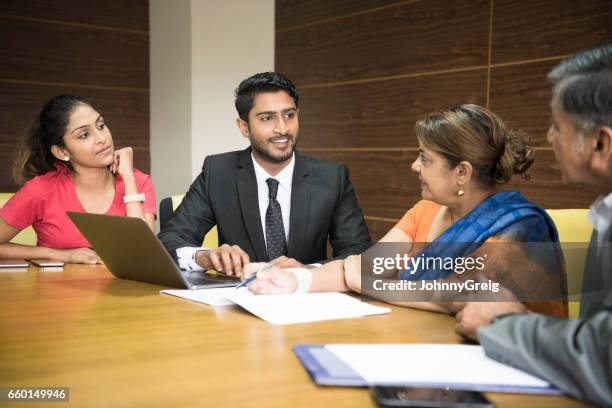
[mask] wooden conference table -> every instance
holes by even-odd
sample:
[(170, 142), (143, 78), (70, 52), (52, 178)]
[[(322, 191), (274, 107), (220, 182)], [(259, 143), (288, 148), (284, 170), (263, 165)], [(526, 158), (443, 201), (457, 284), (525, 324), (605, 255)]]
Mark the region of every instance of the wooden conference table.
[[(271, 325), (234, 306), (216, 309), (159, 293), (160, 286), (116, 279), (102, 266), (69, 265), (61, 272), (43, 272), (33, 266), (25, 272), (0, 272), (0, 387), (64, 386), (70, 388), (70, 403), (52, 403), (53, 407), (69, 406), (106, 407), (136, 406), (161, 407), (203, 406), (320, 407), (370, 407), (374, 405), (365, 388), (317, 387), (292, 353), (291, 346), (297, 343), (393, 343), (416, 342), (453, 343), (461, 341), (453, 332), (454, 319), (444, 315), (395, 307), (389, 315), (284, 326)], [(503, 394), (487, 394), (500, 407), (528, 406), (559, 407), (583, 406), (570, 398)], [(46, 406), (50, 403), (18, 403), (17, 407)]]

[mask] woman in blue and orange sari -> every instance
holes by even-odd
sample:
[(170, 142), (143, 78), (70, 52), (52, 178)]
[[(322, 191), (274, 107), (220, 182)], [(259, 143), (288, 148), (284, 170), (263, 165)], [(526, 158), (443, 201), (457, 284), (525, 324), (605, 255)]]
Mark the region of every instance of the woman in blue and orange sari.
[[(498, 116), (482, 107), (475, 105), (459, 105), (449, 109), (431, 114), (416, 123), (416, 133), (419, 143), (419, 155), (411, 167), (420, 180), (422, 199), (378, 242), (383, 243), (400, 243), (412, 257), (453, 259), (484, 256), (488, 268), (468, 273), (437, 268), (393, 269), (395, 279), (417, 281), (437, 280), (441, 282), (465, 281), (469, 277), (474, 281), (500, 282), (501, 286), (528, 303), (533, 310), (556, 315), (566, 315), (566, 305), (563, 301), (539, 302), (546, 299), (562, 299), (566, 294), (564, 261), (559, 246), (556, 228), (544, 210), (528, 200), (518, 191), (499, 191), (499, 187), (509, 181), (514, 173), (525, 176), (534, 159), (534, 152), (529, 146), (523, 133), (507, 130)], [(249, 285), (250, 291), (262, 294), (352, 290), (372, 295), (362, 284), (362, 264), (362, 257), (368, 257), (368, 253), (381, 254), (386, 244), (378, 244), (364, 254), (330, 262), (312, 270), (285, 258), (274, 266), (266, 264), (250, 264), (246, 269), (245, 279), (257, 272), (257, 277)], [(453, 302), (438, 293), (429, 293), (432, 297), (415, 301), (392, 301), (407, 306), (454, 314)]]

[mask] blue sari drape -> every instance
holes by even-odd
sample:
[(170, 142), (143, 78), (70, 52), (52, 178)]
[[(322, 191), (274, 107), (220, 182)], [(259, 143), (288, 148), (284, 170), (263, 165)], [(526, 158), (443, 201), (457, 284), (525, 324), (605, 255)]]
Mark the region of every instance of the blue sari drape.
[[(519, 191), (502, 191), (490, 196), (465, 216), (445, 231), (431, 243), (417, 256), (451, 258), (464, 257), (470, 254), (489, 238), (501, 234), (510, 234), (521, 237), (525, 242), (558, 242), (558, 235), (555, 225), (544, 209), (529, 201)], [(424, 269), (420, 267), (413, 271), (409, 268), (400, 273), (400, 278), (406, 280), (429, 280), (446, 278), (452, 271), (441, 269)]]

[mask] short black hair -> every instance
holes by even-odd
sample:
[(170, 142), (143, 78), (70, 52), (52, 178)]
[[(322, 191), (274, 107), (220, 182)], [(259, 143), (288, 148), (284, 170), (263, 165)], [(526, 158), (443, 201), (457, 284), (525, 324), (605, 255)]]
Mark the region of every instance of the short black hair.
[(589, 133), (599, 126), (612, 126), (612, 44), (606, 44), (582, 51), (564, 60), (549, 73), (548, 79), (554, 86), (554, 92), (560, 108), (573, 118), (577, 130), (585, 133)]
[(255, 96), (260, 93), (284, 91), (288, 93), (294, 101), (296, 107), (298, 107), (299, 97), (298, 91), (290, 80), (279, 72), (264, 72), (255, 74), (246, 79), (241, 82), (235, 92), (235, 106), (240, 118), (248, 123), (248, 115), (253, 106)]

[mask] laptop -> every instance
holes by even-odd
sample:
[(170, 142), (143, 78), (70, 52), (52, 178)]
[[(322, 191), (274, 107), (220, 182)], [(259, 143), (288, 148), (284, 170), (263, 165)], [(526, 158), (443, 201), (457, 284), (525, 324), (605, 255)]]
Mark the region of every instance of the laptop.
[(143, 219), (125, 216), (112, 216), (96, 214), (68, 212), (69, 217), (89, 242), (113, 275), (118, 278), (145, 282), (165, 286), (184, 289), (195, 289), (236, 286), (240, 281), (238, 278), (198, 272), (181, 271), (158, 239)]

